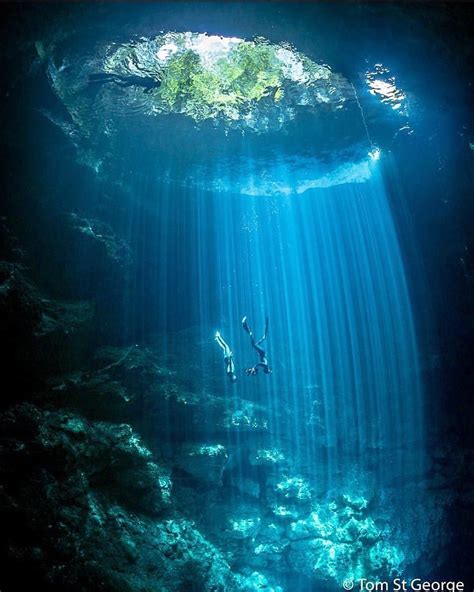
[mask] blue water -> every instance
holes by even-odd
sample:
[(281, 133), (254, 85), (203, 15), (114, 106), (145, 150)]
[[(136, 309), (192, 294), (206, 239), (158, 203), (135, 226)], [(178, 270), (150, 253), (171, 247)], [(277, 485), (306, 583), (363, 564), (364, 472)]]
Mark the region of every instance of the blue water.
[[(189, 189), (185, 197), (177, 197), (169, 183), (156, 185), (149, 206), (154, 224), (146, 223), (148, 271), (145, 292), (153, 295), (143, 321), (173, 331), (168, 308), (174, 309), (178, 297), (178, 311), (190, 317), (197, 330), (199, 360), (191, 360), (193, 379), (202, 385), (209, 381), (210, 367), (220, 375), (218, 386), (229, 400), (236, 396), (266, 405), (270, 411), (270, 444), (289, 456), (297, 469), (310, 477), (319, 491), (362, 487), (364, 471), (370, 466), (370, 487), (376, 489), (406, 475), (421, 474), (424, 458), (423, 391), (411, 300), (400, 247), (383, 178), (384, 161), (372, 161), (370, 165), (371, 179), (366, 183), (345, 185), (295, 196), (260, 197)], [(263, 331), (265, 316), (269, 317), (269, 333), (265, 346), (273, 374), (246, 377), (244, 370), (258, 361), (240, 321), (245, 314), (257, 338)], [(233, 349), (238, 379), (235, 385), (226, 380), (221, 351), (212, 338), (218, 329)], [(141, 232), (141, 215), (131, 228), (131, 233)], [(189, 343), (189, 352), (196, 352), (195, 343)], [(165, 287), (172, 283), (172, 295)]]
[[(169, 415), (176, 404), (173, 391), (164, 419), (150, 427), (144, 405), (143, 417), (130, 419), (158, 460), (169, 469), (174, 488), (173, 511), (196, 520), (196, 528), (228, 559), (233, 572), (249, 577), (256, 570), (269, 580), (268, 590), (340, 589), (343, 576), (382, 578), (428, 576), (449, 563), (443, 544), (448, 506), (461, 483), (461, 468), (445, 483), (437, 467), (467, 443), (468, 425), (453, 438), (462, 416), (454, 400), (468, 401), (471, 332), (472, 231), (468, 196), (471, 176), (464, 64), (442, 54), (438, 28), (423, 30), (423, 7), (409, 14), (360, 5), (343, 20), (336, 7), (280, 4), (218, 7), (208, 3), (178, 3), (154, 7), (115, 7), (97, 26), (92, 7), (59, 23), (70, 36), (49, 32), (56, 43), (39, 47), (33, 89), (24, 102), (36, 102), (28, 137), (37, 154), (28, 165), (28, 173), (49, 198), (24, 207), (26, 241), (34, 253), (33, 274), (53, 295), (70, 300), (87, 299), (95, 304), (94, 326), (75, 370), (94, 366), (95, 354), (104, 346), (147, 350), (179, 385), (184, 407), (196, 397), (203, 407), (198, 427), (190, 414), (179, 427)], [(89, 73), (95, 72), (117, 44), (157, 34), (162, 29), (251, 38), (265, 34), (272, 43), (287, 41), (319, 63), (327, 64), (347, 80), (347, 102), (340, 111), (302, 112), (282, 130), (244, 131), (213, 121), (196, 122), (184, 114), (151, 115), (145, 110), (150, 94), (138, 92), (128, 112), (122, 95), (81, 88)], [(93, 248), (74, 242), (61, 224), (71, 214), (105, 222), (129, 246), (132, 263), (127, 270), (95, 261)], [(327, 557), (320, 550), (306, 556), (290, 537), (313, 512), (319, 515), (332, 534), (300, 538), (330, 540), (334, 547)], [(195, 446), (197, 451), (225, 448), (226, 459), (213, 482), (183, 462), (184, 449)], [(268, 318), (268, 336), (263, 344), (272, 373), (246, 374), (259, 359), (241, 322), (244, 316), (258, 339)], [(368, 531), (371, 519), (379, 532), (374, 539), (347, 538), (347, 524), (353, 515)], [(237, 381), (227, 380), (222, 352), (214, 338), (218, 330), (232, 350)], [(237, 540), (230, 525), (255, 520), (260, 529)], [(275, 524), (283, 551), (260, 551), (269, 540), (268, 527)], [(281, 488), (299, 479), (310, 497), (285, 496)], [(319, 579), (318, 560), (333, 567)], [(338, 556), (340, 542), (356, 559)], [(233, 417), (237, 423), (222, 427), (224, 418)], [(258, 463), (258, 455), (269, 454), (270, 461)], [(386, 556), (374, 547), (387, 545)], [(456, 46), (446, 33), (446, 45)]]

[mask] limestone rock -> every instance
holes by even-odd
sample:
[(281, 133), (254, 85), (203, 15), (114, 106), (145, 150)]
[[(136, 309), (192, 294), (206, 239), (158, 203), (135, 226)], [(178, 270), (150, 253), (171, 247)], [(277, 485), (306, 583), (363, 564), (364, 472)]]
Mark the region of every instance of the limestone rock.
[[(0, 266), (0, 324), (2, 328), (2, 338), (3, 364), (8, 376), (9, 374), (18, 386), (32, 382), (37, 386), (53, 373), (69, 371), (82, 359), (85, 348), (86, 338), (90, 330), (94, 307), (88, 302), (61, 302), (47, 296), (27, 276), (25, 268), (20, 264), (1, 261)], [(3, 405), (11, 398), (8, 392), (2, 399)]]
[(148, 590), (152, 592), (178, 592), (195, 586), (204, 592), (237, 592), (241, 588), (222, 555), (202, 535), (191, 522), (170, 513), (170, 480), (129, 426), (87, 421), (69, 412), (43, 410), (24, 403), (0, 417), (2, 439), (0, 473), (1, 520), (3, 528), (1, 550), (5, 559), (4, 582), (7, 587), (45, 586), (51, 590)]
[(126, 272), (132, 263), (132, 255), (130, 247), (124, 239), (117, 236), (109, 224), (103, 221), (93, 218), (88, 218), (82, 217), (75, 213), (70, 213), (69, 220), (72, 228), (81, 235), (89, 248), (95, 252), (95, 258), (99, 257), (114, 265)]
[(255, 466), (266, 467), (272, 467), (277, 466), (283, 464), (286, 460), (284, 454), (279, 450), (275, 448), (259, 448), (259, 449), (252, 451), (249, 457), (249, 461), (251, 465)]
[(190, 475), (204, 482), (222, 485), (222, 475), (228, 458), (228, 454), (225, 447), (221, 444), (200, 443), (202, 444), (187, 444), (182, 447), (179, 454), (175, 458), (175, 464)]

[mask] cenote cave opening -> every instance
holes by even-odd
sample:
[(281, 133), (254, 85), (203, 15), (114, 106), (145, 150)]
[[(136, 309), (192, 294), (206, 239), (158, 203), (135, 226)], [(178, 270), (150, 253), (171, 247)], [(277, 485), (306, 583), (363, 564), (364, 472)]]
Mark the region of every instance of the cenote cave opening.
[(472, 512), (472, 442), (469, 395), (472, 385), (473, 326), (472, 129), (469, 107), (471, 9), (468, 4), (224, 2), (162, 2), (154, 4), (6, 4), (1, 38), (5, 59), (2, 100), (4, 193), (1, 216), (0, 304), (5, 337), (4, 376), (13, 384), (2, 403), (2, 519), (4, 524), (5, 590), (36, 581), (54, 590), (330, 592), (398, 581), (470, 581), (469, 547)]

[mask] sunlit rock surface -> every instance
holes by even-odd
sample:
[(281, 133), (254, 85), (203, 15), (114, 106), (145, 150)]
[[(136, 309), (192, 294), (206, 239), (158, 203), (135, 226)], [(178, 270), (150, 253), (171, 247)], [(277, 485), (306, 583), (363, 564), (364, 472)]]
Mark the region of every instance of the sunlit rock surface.
[(189, 444), (182, 447), (175, 462), (178, 467), (199, 480), (217, 485), (222, 485), (222, 475), (228, 459), (228, 454), (225, 447), (221, 444), (214, 444), (205, 443), (201, 444)]
[(403, 565), (404, 557), (403, 551), (383, 540), (381, 531), (376, 527), (373, 518), (362, 509), (356, 510), (345, 502), (343, 497), (342, 503), (316, 504), (311, 514), (303, 520), (292, 522), (287, 527), (288, 536), (291, 541), (289, 555), (289, 560), (295, 569), (312, 573), (317, 579), (333, 579), (340, 583), (345, 579), (354, 580), (389, 577), (399, 574)]

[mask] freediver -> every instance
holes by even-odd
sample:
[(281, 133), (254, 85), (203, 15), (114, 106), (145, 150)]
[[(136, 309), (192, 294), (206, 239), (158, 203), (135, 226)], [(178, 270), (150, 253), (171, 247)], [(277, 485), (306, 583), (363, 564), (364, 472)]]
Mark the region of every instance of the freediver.
[(237, 378), (235, 371), (235, 365), (233, 359), (233, 353), (228, 345), (217, 330), (215, 334), (215, 339), (220, 347), (222, 348), (224, 355), (224, 362), (227, 376), (232, 383), (236, 382)]
[(255, 338), (247, 322), (247, 318), (245, 315), (242, 320), (242, 325), (244, 330), (249, 334), (253, 348), (257, 351), (259, 358), (259, 362), (252, 367), (246, 370), (247, 375), (256, 375), (260, 367), (262, 368), (265, 374), (270, 374), (272, 371), (269, 366), (265, 351), (261, 346), (261, 343), (267, 338), (268, 328), (268, 317), (265, 318), (265, 327), (263, 336), (259, 340), (255, 340)]
[(129, 87), (134, 86), (143, 88), (145, 93), (148, 93), (155, 89), (160, 87), (161, 81), (152, 77), (145, 77), (137, 75), (122, 75), (110, 73), (97, 73), (89, 75), (88, 80), (90, 85), (94, 84), (96, 85), (101, 84), (114, 83), (123, 87)]

